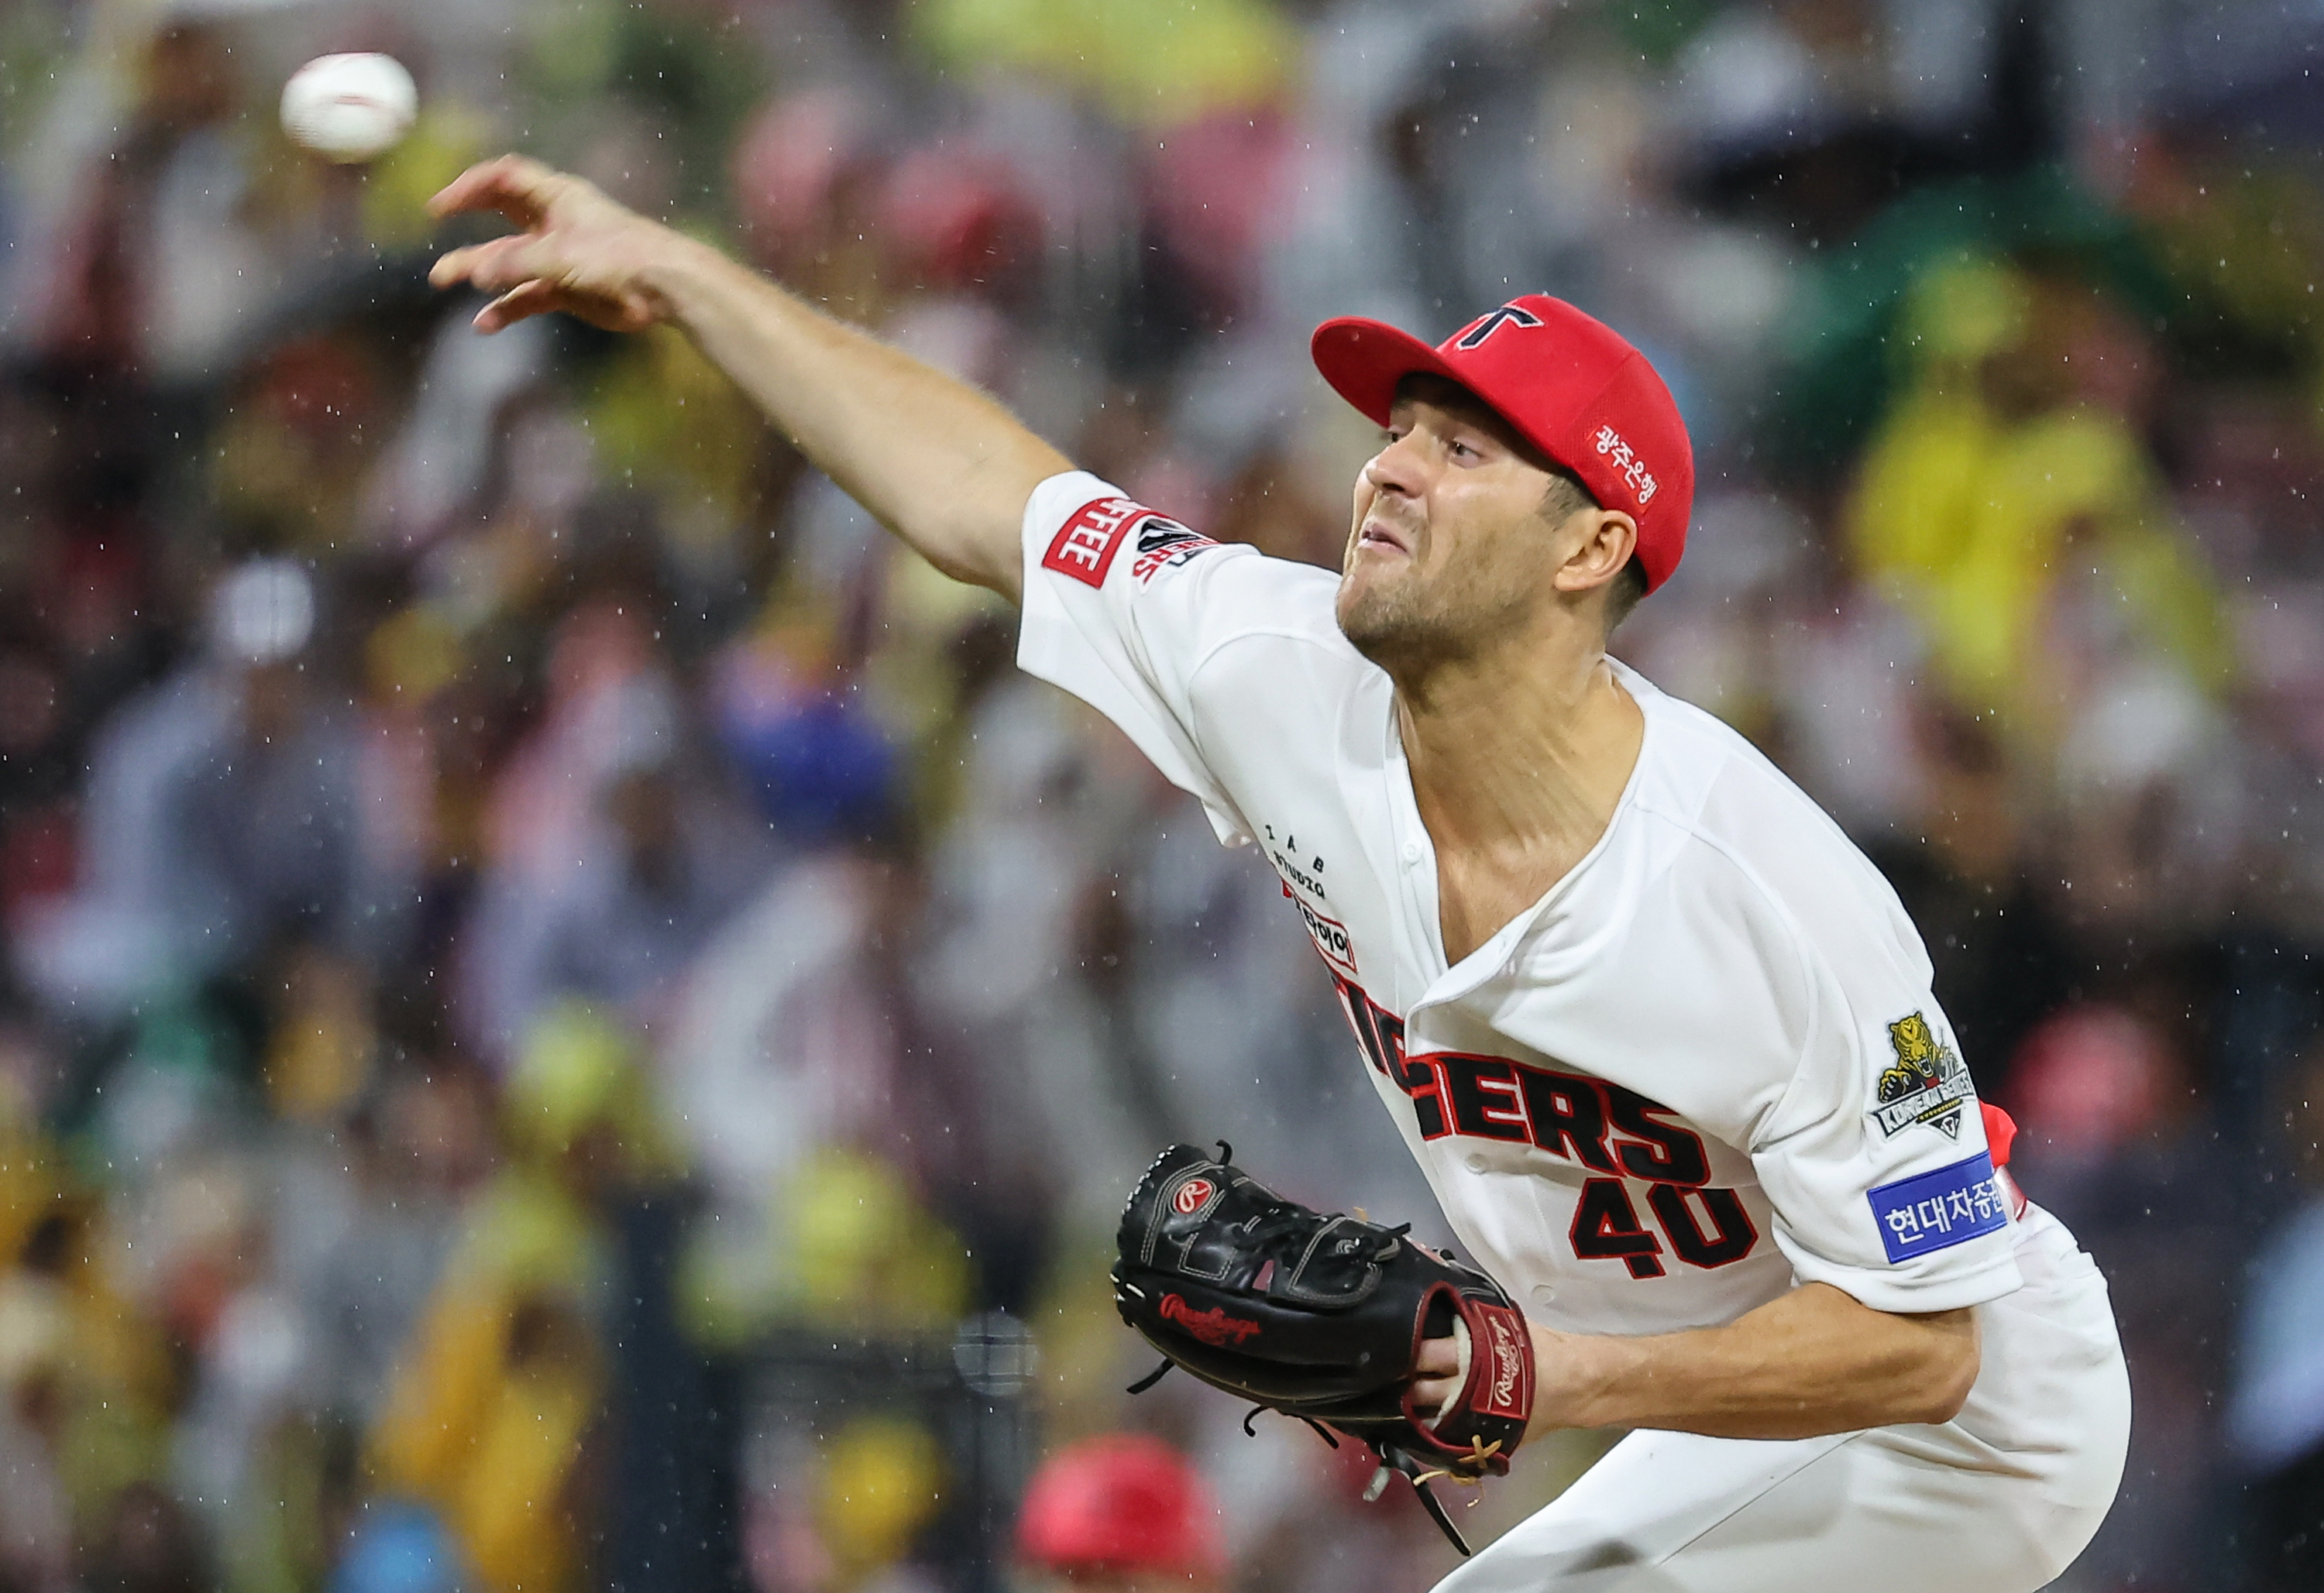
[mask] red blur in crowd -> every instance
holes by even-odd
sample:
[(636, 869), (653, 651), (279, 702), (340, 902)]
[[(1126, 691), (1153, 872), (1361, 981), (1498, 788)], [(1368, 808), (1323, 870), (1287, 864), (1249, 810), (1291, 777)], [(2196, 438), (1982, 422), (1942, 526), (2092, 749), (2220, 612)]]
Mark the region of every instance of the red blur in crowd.
[(1060, 1451), (1038, 1470), (1028, 1487), (1018, 1524), (1018, 1553), (1026, 1565), (1078, 1586), (1132, 1591), (1168, 1587), (1213, 1589), (1222, 1584), (1226, 1560), (1214, 1497), (1190, 1461), (1158, 1439), (1139, 1434), (1113, 1434), (1090, 1440)]

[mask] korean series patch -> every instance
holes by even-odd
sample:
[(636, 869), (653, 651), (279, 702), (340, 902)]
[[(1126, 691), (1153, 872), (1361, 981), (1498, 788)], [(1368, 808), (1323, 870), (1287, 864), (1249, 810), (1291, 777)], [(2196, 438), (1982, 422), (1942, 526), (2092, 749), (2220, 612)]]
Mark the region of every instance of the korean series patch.
[(1876, 1086), (1877, 1102), (1872, 1113), (1886, 1138), (1917, 1124), (1927, 1124), (1955, 1140), (1959, 1138), (1965, 1104), (1977, 1095), (1968, 1070), (1952, 1048), (1939, 1039), (1923, 1013), (1917, 1011), (1886, 1026), (1895, 1061), (1880, 1073)]

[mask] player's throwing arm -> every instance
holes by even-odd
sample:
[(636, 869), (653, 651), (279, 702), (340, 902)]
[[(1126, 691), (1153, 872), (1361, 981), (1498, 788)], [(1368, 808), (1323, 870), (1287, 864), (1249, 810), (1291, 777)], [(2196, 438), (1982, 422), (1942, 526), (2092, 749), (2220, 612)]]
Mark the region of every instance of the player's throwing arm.
[(945, 573), (1017, 598), (1023, 585), (1019, 531), (1025, 503), (1038, 483), (1071, 467), (1067, 460), (987, 396), (828, 317), (713, 249), (622, 207), (586, 181), (513, 154), (473, 166), (433, 198), (436, 216), (495, 212), (520, 230), (509, 235), (451, 251), (430, 272), (438, 289), (465, 283), (494, 296), (475, 320), (487, 333), (538, 314), (560, 310), (613, 331), (634, 332), (665, 322), (678, 327), (749, 393), (779, 428), (839, 485)]
[(570, 177), (511, 156), (468, 170), (432, 202), (438, 216), (494, 211), (518, 230), (445, 255), (432, 281), (487, 292), (481, 330), (558, 309), (619, 331), (674, 324), (740, 383), (812, 462), (940, 568), (1019, 603), (1019, 665), (1084, 699), (1203, 806), (1222, 840), (1261, 846), (1332, 974), (1365, 1076), (1426, 1174), (1462, 1251), (1457, 1263), (1416, 1249), (1396, 1230), (1296, 1207), (1197, 1150), (1170, 1152), (1133, 1195), (1116, 1277), (1123, 1315), (1190, 1373), (1370, 1445), (1392, 1473), (1493, 1475), (1524, 1435), (1567, 1426), (1635, 1430), (1555, 1502), (1480, 1552), (1440, 1593), (1773, 1593), (1878, 1587), (1885, 1593), (2030, 1593), (2053, 1580), (2098, 1530), (2123, 1474), (2130, 1390), (2103, 1278), (2061, 1223), (2018, 1196), (1932, 992), (1928, 953), (1887, 884), (1812, 801), (1730, 729), (1607, 656), (1610, 630), (1675, 570), (1686, 539), (1694, 471), (1683, 415), (1646, 357), (1608, 326), (1545, 294), (1516, 298), (1433, 345), (1384, 323), (1343, 318), (1317, 329), (1318, 372), (1383, 434), (1354, 483), (1349, 539), (1337, 574), (1220, 543), (1080, 472), (995, 404)]

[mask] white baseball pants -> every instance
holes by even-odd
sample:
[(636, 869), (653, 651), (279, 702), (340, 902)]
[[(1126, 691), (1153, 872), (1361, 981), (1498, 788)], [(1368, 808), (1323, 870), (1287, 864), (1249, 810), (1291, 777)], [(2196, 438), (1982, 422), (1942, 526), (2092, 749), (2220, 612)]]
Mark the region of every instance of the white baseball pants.
[(1794, 1593), (1877, 1588), (1882, 1593), (2034, 1593), (2061, 1574), (2092, 1538), (2111, 1504), (2125, 1466), (2130, 1409), (2128, 1381), (2103, 1277), (2061, 1223), (2032, 1207), (2016, 1249), (2025, 1287), (1979, 1310), (1983, 1367), (1961, 1415), (1943, 1425), (1905, 1425), (1797, 1441), (1740, 1441), (1650, 1431), (1628, 1436), (1563, 1495), (1440, 1583), (1436, 1593)]

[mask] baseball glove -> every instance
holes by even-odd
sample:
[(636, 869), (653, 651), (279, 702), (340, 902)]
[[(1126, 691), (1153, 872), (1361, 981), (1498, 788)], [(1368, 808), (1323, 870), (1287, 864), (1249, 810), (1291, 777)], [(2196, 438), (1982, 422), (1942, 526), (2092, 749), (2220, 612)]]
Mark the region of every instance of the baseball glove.
[[(1222, 1143), (1218, 1158), (1184, 1144), (1166, 1150), (1144, 1174), (1123, 1213), (1112, 1279), (1120, 1314), (1167, 1358), (1140, 1391), (1173, 1366), (1262, 1407), (1306, 1420), (1337, 1447), (1329, 1428), (1368, 1444), (1383, 1464), (1372, 1496), (1391, 1469), (1410, 1478), (1430, 1512), (1464, 1555), (1470, 1551), (1425, 1484), (1437, 1475), (1469, 1483), (1505, 1473), (1530, 1419), (1534, 1384), (1531, 1341), (1521, 1314), (1489, 1276), (1414, 1243), (1406, 1231), (1344, 1215), (1319, 1213), (1277, 1195), (1227, 1163), (1231, 1150)], [(1412, 1383), (1423, 1340), (1449, 1334), (1465, 1342), (1459, 1392), (1432, 1418), (1415, 1410)]]

